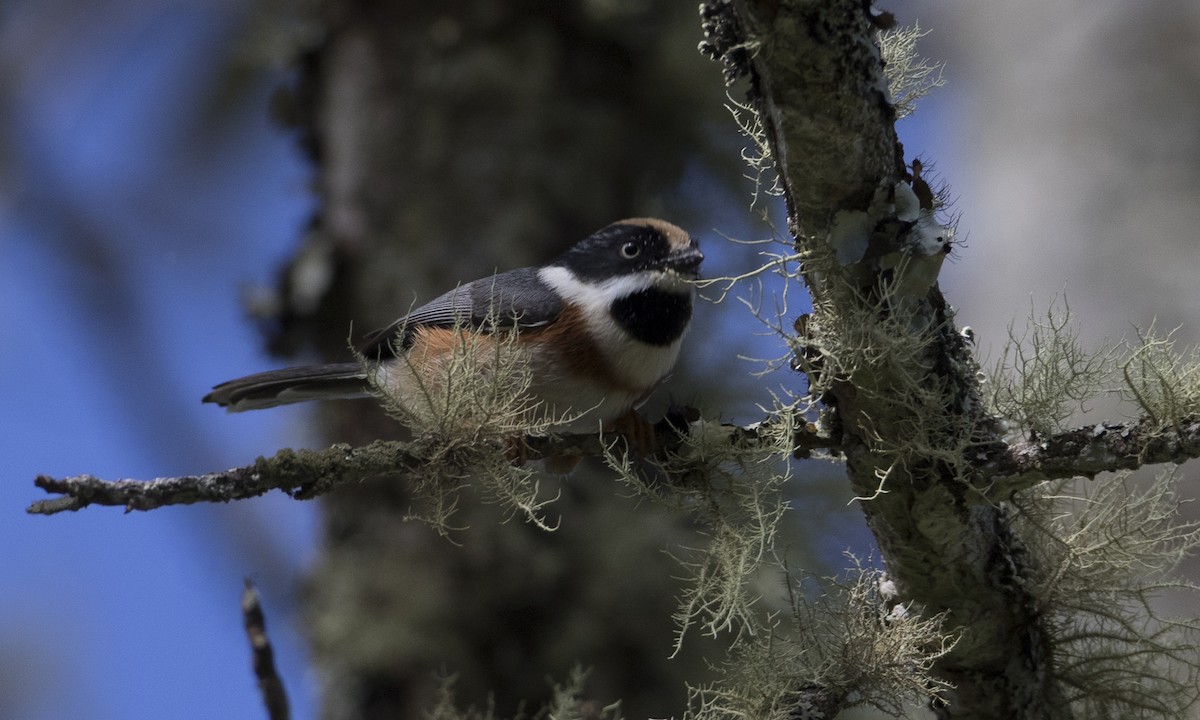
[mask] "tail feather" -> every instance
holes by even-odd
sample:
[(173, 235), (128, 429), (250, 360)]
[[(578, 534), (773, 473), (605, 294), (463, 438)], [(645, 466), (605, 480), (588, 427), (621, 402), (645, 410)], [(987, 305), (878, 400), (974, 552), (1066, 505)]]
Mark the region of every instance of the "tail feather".
[(362, 366), (357, 363), (342, 363), (291, 368), (269, 371), (231, 380), (217, 385), (201, 400), (223, 406), (230, 412), (239, 412), (319, 399), (349, 399), (371, 396), (371, 388)]

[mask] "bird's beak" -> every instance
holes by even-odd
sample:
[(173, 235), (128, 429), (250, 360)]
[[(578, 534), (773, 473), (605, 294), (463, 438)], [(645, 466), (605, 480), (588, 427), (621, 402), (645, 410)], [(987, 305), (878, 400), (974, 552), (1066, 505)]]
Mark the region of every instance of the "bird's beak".
[(691, 244), (685, 248), (672, 252), (667, 256), (665, 265), (669, 269), (673, 270), (677, 273), (692, 278), (698, 278), (700, 265), (704, 259), (704, 255), (700, 250), (697, 243), (693, 240)]

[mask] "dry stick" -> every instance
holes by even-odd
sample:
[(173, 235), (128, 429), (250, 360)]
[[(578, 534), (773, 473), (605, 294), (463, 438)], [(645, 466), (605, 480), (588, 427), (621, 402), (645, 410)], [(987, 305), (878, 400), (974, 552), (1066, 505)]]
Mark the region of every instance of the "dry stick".
[(265, 616), (261, 606), (259, 596), (251, 580), (246, 578), (241, 604), (245, 627), (252, 652), (252, 664), (264, 702), (269, 720), (288, 720), (290, 713), (285, 688), (275, 666), (272, 647), (265, 626)]

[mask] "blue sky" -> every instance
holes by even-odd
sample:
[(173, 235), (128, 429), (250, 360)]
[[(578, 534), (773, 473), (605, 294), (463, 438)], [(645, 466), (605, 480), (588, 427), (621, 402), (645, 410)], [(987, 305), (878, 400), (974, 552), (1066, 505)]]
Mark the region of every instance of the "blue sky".
[[(195, 717), (261, 718), (238, 607), (242, 576), (258, 580), (298, 717), (312, 716), (312, 688), (289, 613), (298, 575), (314, 551), (315, 507), (274, 496), (236, 506), (180, 508), (128, 516), (104, 509), (51, 518), (26, 516), (22, 508), (37, 495), (31, 481), (36, 474), (147, 478), (232, 466), (304, 437), (296, 415), (260, 414), (232, 417), (201, 407), (197, 399), (211, 383), (268, 362), (238, 303), (239, 283), (267, 281), (311, 211), (306, 169), (289, 136), (269, 123), (264, 107), (279, 77), (261, 71), (246, 82), (245, 116), (206, 118), (217, 81), (213, 66), (241, 20), (230, 4), (199, 7), (130, 2), (52, 3), (6, 6), (0, 19), (0, 61), (9, 71), (0, 105), (7, 152), (0, 194), (0, 393), (4, 399), (0, 504), (0, 673), (26, 702), (1, 709), (29, 719), (176, 717), (180, 708), (198, 708)], [(206, 155), (194, 151), (196, 134), (206, 135)]]
[[(270, 281), (312, 212), (307, 169), (290, 134), (268, 122), (266, 106), (284, 71), (257, 70), (242, 79), (240, 103), (218, 104), (217, 62), (243, 34), (247, 20), (237, 2), (163, 3), (122, 0), (90, 3), (50, 0), (12, 4), (0, 12), (0, 118), (0, 278), (0, 393), (4, 426), (0, 438), (0, 678), (17, 687), (16, 702), (0, 694), (0, 709), (33, 720), (86, 717), (92, 720), (177, 716), (182, 707), (193, 717), (262, 718), (237, 607), (243, 575), (258, 581), (297, 718), (313, 716), (316, 690), (293, 619), (296, 585), (313, 554), (317, 507), (274, 495), (234, 506), (171, 508), (132, 516), (100, 507), (50, 518), (25, 516), (24, 507), (39, 496), (31, 481), (37, 473), (145, 479), (240, 465), (282, 446), (310, 445), (302, 411), (226, 415), (197, 402), (209, 384), (273, 365), (237, 301), (243, 284)], [(921, 151), (925, 141), (916, 127), (906, 127), (910, 155)], [(856, 531), (830, 537), (830, 552), (839, 552)]]

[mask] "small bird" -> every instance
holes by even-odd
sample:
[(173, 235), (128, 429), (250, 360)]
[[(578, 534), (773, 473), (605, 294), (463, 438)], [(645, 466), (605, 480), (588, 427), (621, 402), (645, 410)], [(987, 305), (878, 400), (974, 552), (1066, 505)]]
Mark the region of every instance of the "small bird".
[(461, 285), (368, 336), (359, 351), (365, 362), (317, 365), (268, 371), (220, 383), (203, 400), (237, 412), (312, 400), (360, 398), (385, 392), (403, 405), (418, 403), (416, 389), (444, 382), (447, 355), (463, 345), (463, 329), (493, 344), (512, 337), (528, 370), (527, 407), (534, 408), (549, 432), (568, 433), (592, 432), (628, 422), (646, 424), (635, 411), (673, 369), (692, 316), (694, 285), (703, 257), (697, 242), (679, 227), (656, 218), (635, 218), (618, 221), (592, 234), (547, 264), (508, 271)]

